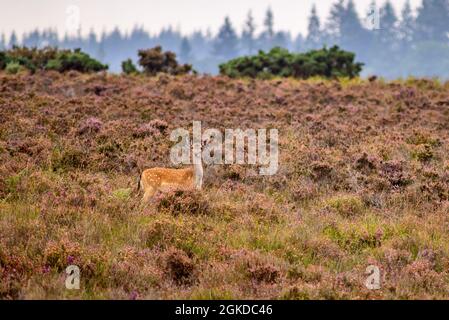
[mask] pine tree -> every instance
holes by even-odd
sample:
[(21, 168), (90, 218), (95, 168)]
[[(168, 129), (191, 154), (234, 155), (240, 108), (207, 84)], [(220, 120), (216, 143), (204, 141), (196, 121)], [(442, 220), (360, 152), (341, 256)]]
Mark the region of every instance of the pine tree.
[(316, 49), (320, 47), (322, 43), (321, 35), (322, 35), (319, 18), (317, 14), (316, 6), (315, 3), (312, 7), (311, 12), (309, 19), (308, 30), (308, 34), (306, 40), (306, 45), (307, 49)]
[(206, 38), (202, 31), (195, 31), (190, 37), (190, 41), (189, 41), (193, 50), (193, 54), (195, 58), (195, 60), (201, 60), (206, 59), (209, 55), (210, 50), (209, 43), (209, 38)]
[(294, 40), (291, 46), (291, 49), (294, 51), (300, 52), (305, 50), (306, 48), (306, 41), (303, 37), (301, 33), (300, 32)]
[(379, 40), (385, 45), (392, 47), (396, 45), (399, 38), (398, 32), (397, 25), (398, 20), (395, 12), (390, 0), (387, 0), (382, 8), (381, 7), (380, 24), (381, 28), (379, 34)]
[(93, 29), (90, 29), (87, 40), (87, 52), (93, 56), (95, 56), (95, 55), (97, 48), (97, 39)]
[(250, 55), (252, 55), (255, 45), (255, 41), (254, 35), (255, 37), (255, 31), (256, 27), (254, 21), (251, 10), (250, 12), (249, 10), (247, 17), (247, 19), (244, 26), (242, 34), (242, 41), (243, 47), (246, 53)]
[(423, 0), (422, 5), (418, 10), (418, 15), (416, 21), (416, 38), (420, 41), (431, 40), (444, 42), (448, 42), (449, 22), (449, 0)]
[(266, 14), (264, 22), (265, 30), (266, 34), (269, 39), (273, 38), (274, 34), (274, 15), (271, 9), (272, 8), (268, 8), (266, 12)]
[(326, 41), (328, 45), (335, 44), (340, 44), (340, 39), (342, 32), (341, 27), (344, 17), (345, 13), (344, 0), (338, 0), (338, 2), (334, 3), (331, 8), (330, 13), (326, 27)]
[(272, 42), (272, 47), (276, 47), (287, 48), (290, 41), (291, 36), (290, 35), (288, 32), (279, 31), (274, 34)]
[(15, 31), (13, 31), (10, 37), (8, 47), (11, 48), (14, 46), (18, 45), (18, 39)]
[(190, 62), (192, 58), (191, 53), (192, 50), (191, 47), (190, 43), (187, 37), (183, 37), (180, 48), (180, 59), (182, 63), (186, 63)]
[(3, 32), (0, 39), (0, 51), (4, 51), (6, 48), (6, 42), (5, 35)]
[(238, 38), (229, 18), (230, 17), (226, 17), (224, 23), (221, 27), (217, 36), (215, 40), (214, 47), (214, 53), (219, 56), (225, 59), (229, 59), (235, 56), (237, 52), (237, 48)]
[(410, 0), (407, 0), (402, 10), (401, 15), (401, 20), (399, 26), (399, 31), (400, 37), (403, 43), (409, 43), (413, 40), (413, 36), (415, 28), (415, 20), (412, 14), (412, 8), (411, 10)]
[(265, 18), (264, 21), (264, 30), (259, 37), (259, 47), (263, 50), (269, 51), (274, 45), (274, 33), (275, 35), (274, 28), (274, 16), (272, 11), (269, 7), (266, 12)]
[(340, 33), (340, 43), (343, 49), (353, 51), (361, 51), (363, 47), (363, 43), (366, 39), (367, 36), (366, 31), (362, 26), (361, 22), (358, 16), (353, 0), (349, 0), (342, 14), (339, 18), (340, 25), (339, 29)]

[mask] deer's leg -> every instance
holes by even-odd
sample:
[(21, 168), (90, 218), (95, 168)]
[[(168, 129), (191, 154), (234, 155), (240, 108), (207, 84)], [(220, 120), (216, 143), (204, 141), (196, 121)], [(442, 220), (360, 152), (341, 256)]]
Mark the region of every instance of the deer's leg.
[(142, 202), (145, 204), (147, 204), (154, 195), (156, 191), (156, 189), (150, 186), (145, 190), (145, 191)]

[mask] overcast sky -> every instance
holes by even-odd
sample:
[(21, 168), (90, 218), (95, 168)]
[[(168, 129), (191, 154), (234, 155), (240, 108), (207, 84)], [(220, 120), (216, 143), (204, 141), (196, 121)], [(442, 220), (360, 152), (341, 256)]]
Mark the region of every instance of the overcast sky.
[[(335, 0), (197, 0), (0, 0), (0, 32), (9, 35), (12, 30), (16, 30), (20, 34), (37, 28), (42, 29), (51, 27), (57, 29), (59, 34), (73, 33), (73, 26), (79, 22), (83, 34), (87, 34), (92, 27), (98, 33), (111, 30), (116, 26), (125, 31), (131, 30), (134, 25), (141, 25), (152, 33), (156, 33), (162, 28), (170, 25), (186, 34), (198, 29), (205, 30), (209, 28), (212, 33), (216, 32), (223, 21), (224, 16), (229, 15), (234, 26), (240, 31), (248, 11), (251, 9), (260, 31), (265, 11), (270, 6), (273, 10), (275, 18), (275, 29), (280, 30), (289, 30), (294, 36), (299, 32), (305, 33), (307, 29), (307, 20), (312, 4), (316, 4), (320, 16), (324, 17), (328, 15), (330, 6)], [(373, 0), (355, 0), (356, 6), (360, 14), (364, 16), (369, 4)], [(406, 0), (392, 0), (398, 14)], [(421, 4), (421, 0), (410, 0), (414, 8)], [(377, 4), (383, 4), (386, 0), (376, 0)], [(79, 19), (76, 17), (79, 8)]]

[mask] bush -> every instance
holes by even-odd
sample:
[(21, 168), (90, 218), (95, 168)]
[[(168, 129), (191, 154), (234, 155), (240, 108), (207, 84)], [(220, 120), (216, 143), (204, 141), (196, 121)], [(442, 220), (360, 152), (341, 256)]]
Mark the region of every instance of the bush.
[(9, 62), (6, 66), (5, 71), (10, 74), (17, 74), (22, 68), (22, 67), (19, 63), (15, 62)]
[(17, 69), (16, 65), (34, 72), (37, 70), (55, 70), (61, 72), (72, 70), (74, 70), (85, 73), (88, 72), (95, 72), (108, 69), (108, 66), (102, 64), (79, 49), (71, 50), (59, 50), (56, 48), (49, 47), (41, 49), (34, 48), (20, 47), (15, 46), (10, 50), (0, 52), (0, 70), (5, 69), (9, 64), (13, 64), (13, 71)]
[(168, 277), (172, 279), (176, 284), (181, 285), (186, 285), (191, 284), (194, 279), (195, 265), (191, 258), (183, 251), (175, 248), (171, 248), (164, 253), (165, 271)]
[(269, 52), (259, 51), (259, 55), (240, 57), (229, 61), (219, 66), (221, 74), (234, 78), (246, 77), (263, 79), (270, 78), (277, 76), (282, 77), (307, 78), (315, 76), (319, 76), (328, 78), (347, 77), (352, 78), (358, 76), (362, 69), (363, 63), (354, 63), (355, 54), (347, 51), (341, 50), (337, 45), (329, 49), (325, 47), (320, 50), (313, 50), (306, 53), (291, 53), (287, 50), (279, 47), (274, 48)]
[(5, 52), (1, 51), (0, 52), (0, 70), (1, 70), (5, 69), (7, 62), (7, 57)]
[(179, 65), (177, 61), (175, 53), (169, 51), (163, 52), (161, 46), (158, 46), (151, 49), (138, 51), (139, 59), (139, 64), (143, 67), (144, 71), (147, 75), (153, 76), (159, 73), (167, 73), (173, 75), (178, 75), (187, 74), (192, 71), (192, 66), (188, 64)]
[(78, 71), (83, 73), (96, 72), (108, 69), (108, 66), (103, 64), (96, 60), (92, 58), (87, 54), (83, 52), (79, 49), (75, 49), (74, 51), (66, 50), (58, 52), (55, 59), (49, 60), (46, 65), (46, 69), (59, 71), (60, 72), (64, 72), (72, 70)]
[(131, 59), (126, 59), (128, 60), (123, 61), (121, 65), (122, 69), (122, 72), (129, 75), (130, 74), (137, 74), (138, 72), (137, 68), (134, 64)]
[(363, 212), (364, 208), (364, 204), (359, 197), (350, 195), (343, 195), (341, 196), (336, 196), (328, 200), (327, 200), (326, 204), (327, 208), (334, 212), (335, 212), (342, 216), (347, 217), (351, 217), (359, 215)]
[(173, 215), (173, 216), (177, 216), (182, 214), (198, 216), (199, 215), (206, 215), (210, 214), (210, 209), (209, 204), (205, 198), (204, 198), (202, 193), (196, 190), (172, 190), (164, 194), (160, 194), (156, 199), (156, 208), (161, 212), (167, 212)]

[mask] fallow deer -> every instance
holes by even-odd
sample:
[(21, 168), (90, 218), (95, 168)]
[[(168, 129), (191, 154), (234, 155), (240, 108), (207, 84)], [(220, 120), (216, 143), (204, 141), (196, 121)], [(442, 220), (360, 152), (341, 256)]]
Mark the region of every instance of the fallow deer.
[(188, 189), (193, 188), (200, 189), (202, 188), (203, 174), (203, 167), (200, 157), (200, 161), (194, 161), (193, 167), (178, 169), (157, 167), (144, 170), (139, 178), (138, 187), (138, 191), (140, 188), (144, 191), (143, 203), (147, 203), (154, 195), (157, 191), (165, 192), (172, 189)]

